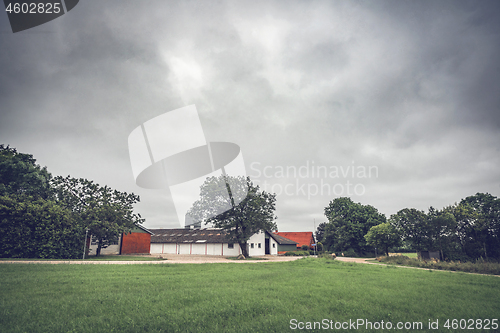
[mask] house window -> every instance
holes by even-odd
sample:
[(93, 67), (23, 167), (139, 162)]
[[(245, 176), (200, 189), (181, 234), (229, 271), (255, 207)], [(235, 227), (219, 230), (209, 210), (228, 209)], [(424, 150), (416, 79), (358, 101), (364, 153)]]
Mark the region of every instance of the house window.
[(273, 246), (274, 249), (276, 244), (275, 243), (272, 244)]
[(261, 248), (261, 243), (258, 243), (258, 248)]
[(251, 247), (253, 250), (254, 247), (254, 243), (251, 243)]
[(229, 249), (233, 249), (234, 247), (234, 243), (228, 243), (228, 247)]

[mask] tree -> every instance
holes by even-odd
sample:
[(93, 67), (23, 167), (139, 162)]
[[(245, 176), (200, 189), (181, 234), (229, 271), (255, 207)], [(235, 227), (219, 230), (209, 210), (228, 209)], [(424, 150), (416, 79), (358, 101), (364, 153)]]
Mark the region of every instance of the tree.
[(323, 240), (325, 233), (327, 223), (325, 222), (323, 222), (319, 224), (315, 233), (316, 239), (317, 242), (321, 242)]
[(119, 235), (130, 231), (136, 223), (144, 223), (139, 214), (134, 214), (132, 205), (140, 201), (139, 196), (114, 190), (107, 186), (102, 187), (95, 183), (84, 178), (76, 179), (69, 176), (65, 177), (57, 176), (52, 181), (56, 197), (60, 204), (71, 210), (84, 227), (88, 229), (91, 235), (96, 239), (98, 246), (96, 253), (99, 257), (101, 249), (118, 241)]
[(19, 195), (37, 197), (45, 199), (49, 198), (51, 193), (50, 188), (50, 184), (51, 174), (47, 171), (46, 167), (42, 167), (38, 165), (32, 155), (17, 152), (15, 148), (6, 147), (0, 143), (0, 195)]
[(0, 144), (0, 257), (36, 258), (77, 258), (83, 249), (85, 230), (72, 216), (72, 212), (60, 206), (54, 199), (50, 183), (51, 175), (46, 168), (38, 165), (32, 155), (20, 153), (14, 148)]
[(388, 257), (389, 254), (389, 248), (393, 246), (397, 246), (400, 240), (399, 236), (396, 231), (391, 225), (391, 224), (386, 222), (372, 227), (364, 237), (366, 240), (367, 244), (376, 248), (382, 249)]
[(463, 205), (467, 204), (479, 217), (472, 227), (474, 232), (475, 240), (481, 249), (480, 251), (485, 258), (492, 257), (500, 258), (500, 199), (488, 193), (479, 193), (461, 200), (460, 204)]
[(369, 251), (369, 247), (367, 246), (365, 236), (371, 227), (382, 223), (386, 222), (386, 218), (373, 207), (369, 205), (363, 205), (360, 203), (354, 203), (350, 198), (343, 197), (332, 200), (325, 209), (325, 215), (329, 221), (325, 229), (325, 235), (322, 243), (331, 251), (344, 251), (352, 248), (358, 255)]
[(216, 228), (220, 228), (226, 231), (228, 235), (228, 242), (234, 242), (238, 243), (244, 256), (248, 257), (247, 241), (251, 236), (260, 231), (264, 231), (275, 230), (277, 227), (275, 221), (277, 217), (274, 215), (275, 207), (276, 195), (259, 190), (259, 186), (254, 186), (249, 177), (233, 177), (222, 175), (218, 177), (208, 177), (200, 189), (200, 199), (195, 202), (188, 213), (195, 221), (201, 221), (207, 223), (212, 223)]
[(440, 251), (442, 259), (450, 257), (450, 252), (454, 252), (453, 248), (456, 237), (456, 221), (454, 215), (446, 208), (440, 210), (436, 210), (431, 206), (427, 214), (427, 219), (426, 224), (428, 241), (427, 239), (428, 249), (437, 249)]
[(74, 259), (80, 256), (83, 249), (85, 230), (73, 217), (71, 211), (60, 206), (55, 201), (39, 198), (25, 197), (21, 198), (14, 196), (0, 196), (0, 240), (0, 257), (11, 258), (29, 258)]
[(419, 251), (424, 250), (428, 243), (428, 239), (427, 216), (425, 212), (412, 208), (405, 208), (390, 217), (389, 221), (401, 237), (401, 240), (414, 250)]

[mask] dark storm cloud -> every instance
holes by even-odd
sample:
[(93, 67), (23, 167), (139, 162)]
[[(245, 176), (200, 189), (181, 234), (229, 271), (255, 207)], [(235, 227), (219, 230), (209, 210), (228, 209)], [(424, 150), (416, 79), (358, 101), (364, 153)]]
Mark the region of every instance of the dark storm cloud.
[[(143, 199), (138, 208), (150, 227), (176, 227), (176, 216), (168, 191), (162, 193), (140, 189), (134, 183), (130, 167), (127, 144), (128, 134), (142, 123), (162, 113), (191, 104), (197, 105), (207, 140), (234, 142), (240, 146), (249, 172), (251, 163), (257, 162), (261, 166), (300, 166), (308, 162), (326, 166), (372, 165), (378, 167), (379, 177), (355, 180), (364, 185), (367, 192), (352, 199), (373, 205), (388, 215), (406, 207), (425, 209), (429, 206), (441, 207), (479, 191), (499, 194), (499, 99), (500, 81), (497, 57), (500, 45), (499, 5), (495, 2), (439, 1), (409, 2), (405, 1), (351, 2), (304, 1), (282, 2), (170, 2), (108, 1), (104, 2), (81, 2), (68, 14), (47, 24), (16, 34), (0, 33), (0, 99), (1, 105), (0, 140), (32, 154), (55, 174), (87, 177), (119, 189), (139, 193)], [(322, 220), (323, 208), (335, 195), (278, 195), (278, 211), (280, 230), (301, 230), (302, 223)], [(287, 185), (296, 179), (266, 179), (272, 184)], [(346, 179), (328, 179), (332, 184)], [(0, 28), (8, 28), (3, 20)]]

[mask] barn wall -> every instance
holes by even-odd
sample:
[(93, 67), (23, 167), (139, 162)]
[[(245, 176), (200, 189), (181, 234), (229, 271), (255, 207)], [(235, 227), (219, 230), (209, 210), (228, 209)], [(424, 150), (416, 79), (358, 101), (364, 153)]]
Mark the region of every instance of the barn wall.
[[(150, 248), (150, 253), (159, 254), (186, 254), (228, 256), (237, 256), (242, 253), (238, 243), (233, 243), (233, 248), (229, 248), (228, 243), (207, 243), (201, 242), (199, 243), (151, 243)], [(251, 237), (248, 242), (249, 256), (260, 256), (265, 255), (265, 232), (259, 232)], [(278, 255), (278, 245), (274, 239), (270, 238), (269, 240), (270, 244), (270, 254), (274, 255)], [(254, 249), (251, 248), (251, 243), (254, 243)], [(261, 246), (259, 249), (259, 242)]]
[(192, 246), (192, 254), (203, 255), (205, 255), (206, 247), (206, 243), (193, 243)]
[(161, 254), (163, 254), (163, 245), (165, 244), (157, 243), (152, 243), (150, 249), (150, 253)]
[[(247, 243), (248, 245), (248, 250), (249, 256), (261, 256), (265, 255), (265, 233), (261, 231), (251, 236)], [(252, 247), (252, 243), (253, 245), (254, 243), (253, 248)], [(260, 243), (260, 247), (259, 249), (259, 245)]]
[(279, 246), (277, 242), (272, 238), (270, 238), (270, 254), (273, 255), (277, 255), (278, 253), (278, 246)]
[(124, 234), (122, 240), (121, 250), (121, 254), (126, 254), (145, 253), (150, 254), (150, 245), (151, 235), (147, 233), (131, 233), (129, 234)]

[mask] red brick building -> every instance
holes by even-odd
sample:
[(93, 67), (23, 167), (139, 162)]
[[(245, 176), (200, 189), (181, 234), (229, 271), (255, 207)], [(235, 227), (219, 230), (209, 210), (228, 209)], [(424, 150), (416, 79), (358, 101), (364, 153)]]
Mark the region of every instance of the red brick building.
[(120, 244), (120, 254), (149, 254), (150, 250), (151, 238), (152, 232), (142, 226), (137, 224), (135, 228), (128, 234), (123, 233)]

